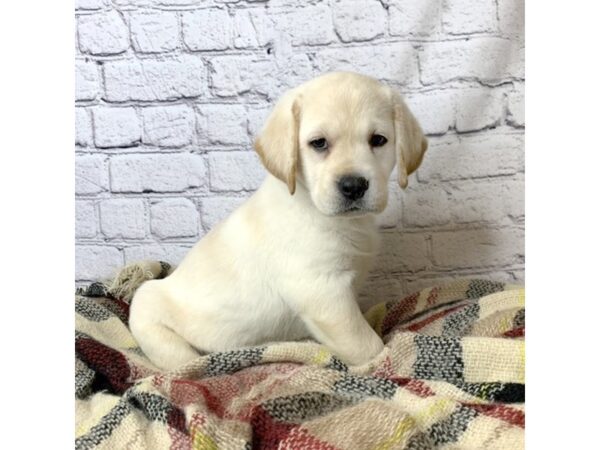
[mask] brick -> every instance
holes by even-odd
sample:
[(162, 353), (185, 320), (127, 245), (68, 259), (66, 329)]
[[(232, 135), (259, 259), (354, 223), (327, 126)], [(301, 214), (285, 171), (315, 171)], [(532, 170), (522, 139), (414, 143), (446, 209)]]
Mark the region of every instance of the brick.
[(499, 223), (513, 219), (520, 219), (524, 217), (524, 183), (522, 177), (518, 177), (508, 180), (495, 180), (467, 181), (459, 183), (455, 183), (448, 189), (450, 193), (450, 200), (448, 209), (451, 213), (453, 221), (457, 223)]
[(430, 139), (427, 153), (418, 171), (418, 179), (423, 181), (438, 180), (445, 181), (503, 175), (511, 175), (523, 170), (524, 164), (523, 136), (521, 135), (488, 132), (484, 135), (459, 137), (453, 136), (446, 138)]
[(253, 152), (248, 151), (246, 152), (211, 152), (209, 155), (210, 177), (210, 186), (212, 191), (231, 191), (256, 190), (264, 180), (266, 172), (259, 161), (258, 155)]
[(416, 51), (409, 43), (398, 43), (393, 45), (384, 44), (373, 47), (347, 47), (343, 49), (326, 48), (315, 55), (314, 62), (318, 70), (322, 72), (331, 71), (354, 71), (380, 79), (405, 84), (413, 84), (418, 82), (418, 71)]
[(202, 6), (207, 1), (203, 0), (152, 0), (153, 2), (162, 6), (172, 7), (181, 6)]
[(118, 155), (111, 158), (110, 167), (111, 188), (113, 192), (181, 192), (186, 190), (205, 186), (207, 182), (207, 168), (202, 156), (198, 155), (185, 153), (181, 154), (126, 155)]
[(105, 5), (105, 0), (76, 0), (75, 5), (76, 10), (97, 10), (103, 8)]
[(119, 249), (110, 246), (90, 245), (77, 245), (75, 253), (75, 263), (76, 271), (75, 275), (77, 280), (98, 281), (107, 279), (115, 274), (117, 270), (121, 268), (123, 264), (123, 256)]
[(129, 35), (127, 26), (118, 11), (113, 10), (109, 12), (78, 16), (78, 38), (81, 52), (96, 55), (108, 55), (124, 53), (129, 48)]
[(281, 29), (283, 25), (277, 21), (278, 17), (272, 13), (272, 9), (256, 8), (238, 9), (235, 13), (234, 22), (236, 27), (235, 40), (239, 42), (235, 44), (237, 48), (240, 42), (243, 46), (247, 46), (255, 41), (257, 45), (262, 47), (269, 45), (273, 46), (283, 44), (287, 46), (291, 46), (290, 38)]
[(270, 112), (274, 105), (248, 105), (248, 132), (253, 141), (254, 140), (262, 128), (266, 121)]
[(255, 21), (256, 14), (255, 10), (245, 9), (240, 9), (238, 10), (234, 10), (235, 15), (233, 17), (233, 40), (235, 48), (246, 48), (257, 47), (259, 44)]
[(263, 59), (257, 59), (253, 57), (239, 56), (228, 56), (216, 57), (211, 60), (212, 72), (211, 83), (214, 93), (219, 96), (229, 97), (244, 94), (250, 92), (272, 99), (276, 99), (286, 90), (312, 78), (316, 74), (311, 62), (305, 54), (296, 54), (284, 63), (278, 64), (275, 60)]
[(96, 194), (108, 190), (108, 179), (106, 167), (105, 157), (100, 155), (81, 155), (75, 157), (75, 192), (78, 194)]
[(482, 82), (491, 83), (499, 83), (508, 79), (524, 77), (524, 50), (517, 43), (505, 39), (485, 37), (480, 37), (463, 40), (440, 42), (424, 43), (420, 55), (420, 70), (422, 82), (427, 85), (432, 84), (438, 84), (458, 80), (475, 79)]
[(433, 0), (425, 2), (410, 0), (395, 0), (389, 7), (389, 34), (395, 36), (406, 36), (410, 35), (421, 36), (428, 36), (436, 33), (440, 31), (441, 27), (440, 17), (442, 16), (442, 0)]
[(492, 271), (467, 271), (453, 276), (445, 274), (433, 274), (426, 277), (421, 277), (412, 279), (410, 278), (406, 279), (407, 290), (407, 294), (417, 292), (427, 288), (436, 287), (441, 287), (446, 286), (459, 279), (482, 279), (513, 284), (515, 283), (515, 279), (511, 272), (502, 270), (498, 271)]
[(175, 198), (158, 201), (152, 204), (150, 209), (151, 215), (151, 233), (159, 238), (194, 237), (198, 236), (199, 222), (199, 214), (193, 202), (185, 198)]
[(205, 70), (202, 60), (196, 56), (181, 56), (176, 59), (160, 60), (151, 60), (147, 59), (142, 61), (132, 60), (105, 62), (104, 71), (107, 100), (118, 102), (134, 100), (144, 101), (169, 100), (202, 96), (204, 92), (205, 80)]
[(146, 217), (145, 204), (143, 199), (111, 199), (100, 202), (100, 224), (103, 235), (108, 238), (137, 239), (143, 238), (147, 235), (145, 229)]
[[(249, 1), (259, 2), (262, 1), (267, 1), (270, 7), (274, 7), (272, 8), (279, 7), (283, 8), (286, 7), (297, 7), (298, 5), (298, 1), (296, 0), (246, 0)], [(323, 0), (309, 0), (305, 3), (313, 3), (318, 2)]]
[(416, 278), (406, 278), (406, 290), (405, 294), (407, 295), (422, 291), (423, 289), (435, 287), (442, 287), (447, 285), (460, 278), (464, 278), (462, 274), (453, 277), (453, 276), (445, 274), (437, 274), (433, 275), (427, 275), (426, 277), (420, 276)]
[(331, 5), (335, 29), (340, 38), (343, 42), (362, 41), (367, 41), (382, 36), (387, 25), (387, 16), (386, 11), (381, 3), (377, 0), (339, 0)]
[(179, 22), (177, 13), (162, 11), (161, 12), (151, 13), (145, 12), (143, 13), (135, 12), (130, 15), (130, 29), (133, 48), (140, 53), (160, 53), (175, 50), (179, 45)]
[(202, 222), (206, 231), (208, 231), (212, 229), (226, 218), (236, 209), (244, 203), (247, 199), (247, 197), (226, 197), (217, 195), (201, 199), (200, 206), (202, 214)]
[(514, 90), (508, 93), (508, 114), (507, 121), (510, 125), (518, 127), (525, 127), (525, 111), (524, 92), (524, 88), (522, 84), (517, 84), (514, 89)]
[(178, 265), (192, 247), (193, 243), (187, 244), (148, 244), (128, 246), (124, 248), (124, 255), (126, 264), (128, 264), (145, 260), (157, 260), (166, 262), (174, 266)]
[(91, 120), (90, 116), (86, 108), (75, 108), (75, 144), (81, 146), (87, 146), (93, 144), (93, 138)]
[(75, 238), (92, 238), (96, 236), (97, 232), (97, 220), (94, 202), (79, 200), (75, 202)]
[(522, 263), (524, 259), (524, 234), (522, 229), (515, 228), (507, 229), (497, 229), (488, 228), (481, 229), (441, 232), (432, 233), (432, 248), (434, 264), (439, 267), (448, 268), (482, 267), (499, 266)]
[(428, 234), (422, 233), (403, 233), (395, 231), (381, 233), (382, 243), (380, 253), (375, 262), (374, 273), (385, 272), (385, 273), (396, 272), (414, 272), (426, 269), (431, 265), (427, 255), (427, 242)]
[(436, 90), (434, 91), (424, 92), (413, 94), (406, 96), (406, 102), (409, 108), (417, 119), (425, 133), (429, 135), (439, 135), (444, 134), (450, 129), (455, 127), (456, 115), (456, 97), (461, 94), (453, 90)]
[(147, 144), (165, 147), (180, 147), (191, 144), (193, 140), (195, 122), (193, 109), (186, 105), (174, 105), (172, 106), (162, 106), (141, 108), (141, 113), (143, 124), (143, 137), (142, 141)]
[(213, 104), (207, 104), (198, 106), (199, 114), (198, 125), (199, 129), (198, 132), (210, 142), (214, 144), (248, 144), (249, 140), (247, 132), (247, 114), (245, 108), (239, 105)]
[(504, 109), (503, 93), (501, 90), (487, 89), (464, 89), (457, 95), (456, 108), (456, 130), (460, 132), (464, 132), (480, 130), (489, 127), (497, 126), (501, 123)]
[(496, 4), (495, 0), (445, 0), (443, 5), (442, 26), (445, 33), (455, 35), (475, 33), (492, 32), (496, 31), (497, 27), (496, 10)]
[(522, 269), (515, 269), (517, 270), (513, 270), (509, 273), (511, 273), (514, 279), (513, 283), (519, 285), (523, 286), (525, 283), (525, 271)]
[(376, 273), (377, 276), (367, 279), (362, 289), (360, 288), (358, 302), (362, 311), (365, 312), (371, 307), (383, 302), (396, 301), (402, 298), (405, 291), (404, 282), (404, 277), (400, 277), (396, 275), (384, 273)]
[(95, 143), (97, 147), (101, 148), (120, 147), (128, 147), (136, 145), (141, 141), (141, 122), (134, 108), (128, 107), (98, 107), (93, 110), (93, 116)]
[(158, 2), (155, 0), (110, 0), (114, 5), (122, 9), (130, 9), (140, 7), (144, 7), (155, 6)]
[[(236, 96), (248, 92), (254, 87), (255, 81), (252, 77), (250, 67), (256, 67), (257, 63), (254, 58), (245, 56), (223, 56), (214, 58), (210, 61), (211, 71), (211, 86), (215, 94), (219, 96)], [(269, 62), (264, 62), (263, 65), (269, 65)], [(264, 69), (261, 71), (266, 73), (269, 71)]]
[(299, 8), (285, 10), (274, 15), (274, 20), (277, 28), (291, 38), (292, 45), (316, 45), (329, 44), (335, 40), (335, 34), (333, 24), (331, 8), (329, 6), (320, 4), (321, 5), (310, 5)]
[(404, 196), (403, 201), (402, 221), (405, 227), (427, 227), (444, 225), (450, 223), (450, 213), (448, 201), (448, 194), (440, 187), (425, 186), (424, 188), (419, 187), (407, 190)]
[(86, 62), (78, 59), (75, 63), (75, 97), (76, 101), (94, 100), (98, 95), (100, 91), (100, 79), (97, 65), (93, 62)]
[(498, 15), (500, 32), (505, 35), (515, 37), (523, 38), (524, 36), (525, 9), (524, 4), (524, 0), (498, 0)]
[(233, 25), (232, 20), (226, 10), (213, 8), (201, 9), (182, 13), (182, 19), (183, 41), (187, 48), (193, 51), (210, 50), (223, 50), (231, 47), (233, 38)]

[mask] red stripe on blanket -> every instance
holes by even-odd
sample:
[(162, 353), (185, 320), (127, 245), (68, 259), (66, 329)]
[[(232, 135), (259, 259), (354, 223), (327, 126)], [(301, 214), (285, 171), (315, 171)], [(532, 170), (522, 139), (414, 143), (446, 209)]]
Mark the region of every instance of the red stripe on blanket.
[(403, 319), (413, 312), (417, 303), (419, 293), (415, 293), (405, 298), (387, 312), (382, 325), (382, 334), (384, 335), (393, 329), (393, 327), (397, 325), (399, 321)]
[(433, 306), (438, 298), (441, 288), (439, 287), (436, 287), (432, 288), (430, 293), (426, 301), (427, 305), (429, 306)]
[(198, 402), (199, 400), (203, 400), (208, 410), (220, 418), (224, 417), (226, 409), (220, 399), (216, 396), (205, 386), (201, 383), (196, 381), (181, 379), (183, 380), (173, 380), (171, 383), (171, 390), (170, 395), (174, 403), (182, 406)]
[(279, 444), (289, 436), (293, 429), (299, 427), (299, 425), (276, 421), (260, 404), (253, 411), (250, 421), (253, 433), (252, 440), (252, 448), (258, 448), (266, 450), (273, 449), (279, 449)]
[(169, 450), (188, 449), (192, 447), (192, 441), (186, 428), (185, 419), (185, 415), (179, 408), (173, 407), (169, 412), (167, 416), (167, 430), (172, 442)]
[(513, 329), (503, 333), (503, 336), (508, 337), (524, 337), (525, 335), (525, 328), (523, 327), (519, 327), (514, 329)]
[(109, 387), (113, 389), (113, 393), (120, 394), (134, 384), (128, 381), (130, 374), (130, 369), (126, 357), (118, 351), (102, 344), (92, 339), (91, 338), (77, 338), (75, 344), (76, 354), (95, 372), (94, 385), (94, 390), (98, 390)]
[(338, 450), (338, 448), (328, 443), (321, 441), (311, 434), (304, 428), (299, 427), (291, 430), (289, 437), (278, 445), (278, 449), (287, 450), (307, 449), (314, 450)]
[(525, 427), (525, 414), (521, 411), (511, 408), (501, 404), (478, 404), (461, 402), (461, 404), (474, 410), (479, 412), (484, 415), (502, 420), (513, 425), (523, 428)]
[(390, 356), (388, 355), (380, 366), (373, 372), (373, 376), (375, 376), (381, 378), (388, 378), (393, 376), (394, 372)]
[(400, 386), (404, 388), (410, 392), (420, 397), (424, 398), (434, 396), (435, 392), (423, 381), (410, 378), (400, 377), (390, 377), (389, 380)]
[(457, 310), (465, 307), (464, 305), (460, 305), (440, 312), (433, 315), (419, 322), (414, 323), (407, 327), (406, 330), (411, 331), (417, 331), (429, 324), (440, 318), (445, 316)]
[(128, 324), (128, 321), (130, 309), (130, 304), (121, 299), (116, 298), (115, 300), (114, 298), (114, 304), (121, 310), (123, 314), (127, 319), (125, 323)]

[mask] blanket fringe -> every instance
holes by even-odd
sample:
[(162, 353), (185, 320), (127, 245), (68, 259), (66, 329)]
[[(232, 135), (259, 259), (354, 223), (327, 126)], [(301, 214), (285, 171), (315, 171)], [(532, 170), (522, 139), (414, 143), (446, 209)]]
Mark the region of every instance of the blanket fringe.
[(160, 279), (169, 275), (172, 271), (170, 264), (160, 261), (142, 261), (127, 265), (119, 271), (113, 279), (108, 285), (108, 292), (115, 297), (130, 302), (138, 288), (146, 281), (153, 279)]

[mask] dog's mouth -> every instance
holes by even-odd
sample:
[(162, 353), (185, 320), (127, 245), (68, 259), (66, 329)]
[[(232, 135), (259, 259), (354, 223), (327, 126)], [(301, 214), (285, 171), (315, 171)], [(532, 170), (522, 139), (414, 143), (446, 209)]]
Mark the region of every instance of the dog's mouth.
[(375, 211), (365, 207), (364, 205), (352, 203), (343, 207), (338, 213), (337, 215), (344, 216), (349, 216), (351, 217), (363, 215), (376, 212)]

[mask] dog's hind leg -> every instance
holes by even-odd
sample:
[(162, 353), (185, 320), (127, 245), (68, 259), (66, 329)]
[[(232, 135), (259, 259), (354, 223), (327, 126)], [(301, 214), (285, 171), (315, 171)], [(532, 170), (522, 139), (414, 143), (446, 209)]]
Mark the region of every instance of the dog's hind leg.
[(160, 317), (154, 315), (156, 302), (162, 303), (162, 293), (152, 284), (156, 281), (148, 281), (141, 286), (135, 294), (132, 303), (129, 325), (132, 333), (145, 355), (157, 366), (166, 370), (174, 370), (193, 360), (197, 359), (200, 355), (188, 342), (164, 324)]

